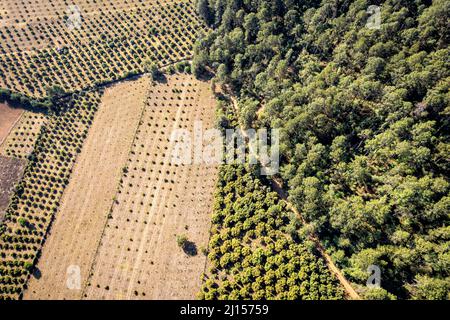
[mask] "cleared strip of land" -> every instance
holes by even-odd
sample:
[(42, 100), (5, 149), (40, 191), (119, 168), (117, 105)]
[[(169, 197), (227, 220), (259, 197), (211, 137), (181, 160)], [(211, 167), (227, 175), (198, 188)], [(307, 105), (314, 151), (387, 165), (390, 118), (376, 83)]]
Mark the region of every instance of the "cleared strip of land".
[[(60, 209), (56, 217), (43, 249), (36, 271), (29, 281), (28, 288), (24, 295), (24, 299), (81, 299), (81, 287), (88, 277), (89, 271), (108, 216), (112, 201), (117, 189), (123, 166), (126, 162), (131, 144), (141, 117), (149, 84), (149, 79), (144, 77), (137, 80), (120, 83), (106, 90), (100, 106), (82, 150), (73, 169), (71, 180), (64, 194)], [(78, 269), (80, 273), (80, 282), (77, 278)]]

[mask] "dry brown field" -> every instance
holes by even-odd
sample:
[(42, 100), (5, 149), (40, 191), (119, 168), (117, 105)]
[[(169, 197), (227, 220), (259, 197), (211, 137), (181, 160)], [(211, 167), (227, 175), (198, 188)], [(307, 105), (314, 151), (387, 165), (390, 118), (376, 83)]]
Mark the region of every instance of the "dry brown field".
[[(150, 95), (127, 165), (128, 170), (124, 176), (93, 266), (92, 275), (83, 294), (83, 299), (183, 299), (194, 298), (199, 291), (206, 258), (201, 252), (201, 247), (206, 247), (208, 242), (213, 199), (213, 194), (217, 173), (216, 166), (198, 165), (173, 165), (171, 157), (174, 145), (171, 135), (176, 128), (183, 128), (192, 132), (195, 121), (202, 120), (204, 129), (213, 128), (215, 104), (210, 84), (193, 79), (192, 76), (178, 75), (169, 78), (168, 84), (158, 84), (150, 91)], [(176, 236), (184, 234), (197, 247), (198, 253), (194, 256), (190, 256), (177, 246)]]

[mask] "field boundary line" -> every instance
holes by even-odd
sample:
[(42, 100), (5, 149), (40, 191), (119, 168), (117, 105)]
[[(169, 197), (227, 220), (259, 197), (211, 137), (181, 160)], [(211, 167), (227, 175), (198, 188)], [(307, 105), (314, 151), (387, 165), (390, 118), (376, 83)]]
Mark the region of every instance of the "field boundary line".
[[(104, 224), (102, 230), (93, 258), (92, 262), (90, 264), (89, 272), (82, 289), (81, 294), (80, 300), (83, 300), (85, 294), (90, 280), (91, 280), (93, 274), (94, 268), (96, 265), (96, 259), (98, 255), (108, 222), (110, 218), (109, 217), (113, 209), (120, 187), (120, 182), (125, 174), (122, 170), (121, 176), (120, 174), (117, 188), (112, 201)], [(144, 101), (138, 123), (134, 132), (127, 154), (127, 159), (128, 159), (132, 151), (134, 143), (136, 139), (145, 111), (146, 103), (148, 99), (148, 95), (151, 87), (153, 84), (151, 83), (148, 88)], [(138, 79), (146, 75), (139, 75)]]

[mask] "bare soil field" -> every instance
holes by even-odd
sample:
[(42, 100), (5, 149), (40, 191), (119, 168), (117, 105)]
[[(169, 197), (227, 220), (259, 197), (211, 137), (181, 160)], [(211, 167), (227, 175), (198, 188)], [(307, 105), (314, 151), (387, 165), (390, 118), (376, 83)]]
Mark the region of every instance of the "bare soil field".
[(15, 185), (19, 182), (24, 170), (26, 165), (26, 161), (18, 159), (5, 157), (0, 155), (0, 222), (3, 220), (5, 211), (9, 203), (10, 198), (14, 190)]
[(123, 165), (126, 163), (129, 150), (142, 113), (149, 86), (149, 78), (143, 77), (138, 80), (123, 82), (106, 89), (100, 106), (81, 152), (77, 159), (69, 184), (63, 195), (61, 206), (43, 249), (41, 258), (34, 276), (29, 281), (28, 289), (24, 295), (24, 299), (78, 299), (81, 295), (81, 290), (69, 290), (66, 284), (67, 269), (71, 266), (78, 266), (81, 271), (81, 280), (85, 281), (102, 233), (121, 174)]
[[(9, 134), (0, 145), (0, 154), (6, 156), (24, 159), (32, 152), (42, 126), (43, 126), (47, 119), (44, 114), (28, 111), (24, 111), (21, 117), (15, 123), (14, 127), (10, 129)], [(0, 121), (1, 123), (1, 116)]]
[[(199, 81), (188, 75), (175, 75), (168, 78), (168, 83), (158, 84), (152, 88), (127, 164), (127, 169), (124, 175), (92, 269), (92, 275), (83, 294), (83, 299), (193, 299), (199, 291), (206, 258), (201, 252), (201, 248), (207, 246), (208, 241), (214, 189), (217, 173), (217, 167), (213, 165), (178, 165), (173, 163), (171, 156), (175, 140), (170, 138), (174, 130), (182, 128), (193, 132), (194, 122), (202, 120), (203, 130), (212, 128), (215, 111), (215, 102), (209, 83)], [(177, 235), (186, 235), (197, 254), (188, 256), (177, 244)]]
[(13, 108), (8, 105), (5, 103), (0, 103), (0, 146), (6, 138), (15, 124), (23, 113), (23, 110), (18, 108)]

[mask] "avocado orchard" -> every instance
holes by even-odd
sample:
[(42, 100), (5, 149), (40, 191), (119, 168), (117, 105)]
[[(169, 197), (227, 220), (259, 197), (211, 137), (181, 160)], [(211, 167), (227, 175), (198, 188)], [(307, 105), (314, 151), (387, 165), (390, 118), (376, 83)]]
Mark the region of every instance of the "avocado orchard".
[(163, 2), (154, 1), (149, 5), (143, 2), (134, 3), (131, 8), (118, 10), (113, 6), (100, 3), (94, 4), (94, 10), (82, 15), (83, 20), (79, 28), (69, 30), (65, 23), (64, 6), (58, 9), (52, 9), (34, 20), (31, 16), (23, 19), (27, 22), (26, 28), (9, 20), (5, 25), (0, 27), (0, 87), (25, 94), (30, 97), (43, 98), (47, 88), (56, 84), (61, 86), (67, 93), (109, 82), (145, 72), (145, 60), (151, 60), (160, 67), (189, 57), (195, 40), (206, 27), (195, 13), (191, 0)]
[(275, 192), (271, 192), (256, 175), (256, 169), (245, 165), (224, 165), (220, 167), (218, 184), (216, 189), (208, 258), (208, 270), (204, 276), (204, 283), (199, 298), (206, 299), (338, 299), (343, 298), (343, 290), (330, 273), (323, 261), (298, 238), (294, 238), (289, 235), (289, 227), (292, 222), (288, 211)]
[(63, 192), (69, 181), (70, 174), (77, 155), (80, 151), (88, 130), (92, 122), (100, 100), (100, 91), (82, 93), (77, 96), (71, 97), (66, 101), (60, 101), (61, 105), (59, 113), (50, 115), (46, 124), (42, 126), (33, 151), (29, 157), (29, 162), (23, 178), (17, 187), (14, 195), (6, 212), (5, 219), (0, 227), (0, 299), (16, 299), (20, 297), (29, 276), (37, 259), (48, 230), (58, 209)]

